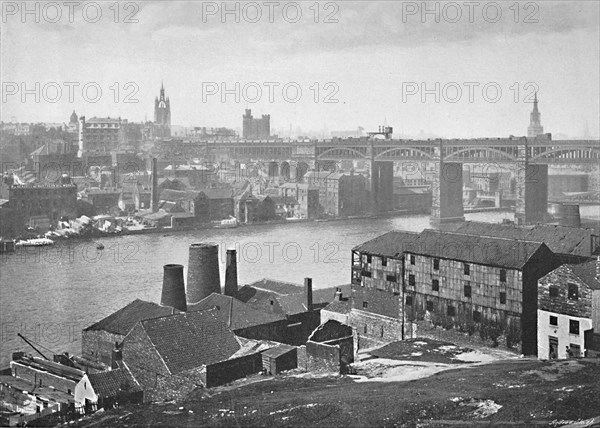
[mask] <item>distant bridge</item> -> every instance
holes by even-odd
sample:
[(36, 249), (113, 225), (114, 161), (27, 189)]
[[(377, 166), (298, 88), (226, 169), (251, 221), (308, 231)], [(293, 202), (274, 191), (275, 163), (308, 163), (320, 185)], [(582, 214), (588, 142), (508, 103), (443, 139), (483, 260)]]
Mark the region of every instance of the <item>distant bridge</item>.
[(268, 160), (272, 161), (298, 159), (317, 161), (364, 160), (377, 161), (436, 161), (468, 163), (490, 162), (507, 163), (516, 163), (527, 159), (528, 163), (543, 164), (592, 164), (600, 162), (600, 140), (553, 140), (547, 135), (536, 138), (517, 137), (501, 138), (416, 140), (406, 140), (357, 138), (322, 140), (248, 140), (226, 141), (202, 141), (188, 142), (172, 140), (161, 141), (155, 149), (155, 155), (167, 158), (171, 156), (181, 159), (206, 158), (218, 153), (236, 160)]

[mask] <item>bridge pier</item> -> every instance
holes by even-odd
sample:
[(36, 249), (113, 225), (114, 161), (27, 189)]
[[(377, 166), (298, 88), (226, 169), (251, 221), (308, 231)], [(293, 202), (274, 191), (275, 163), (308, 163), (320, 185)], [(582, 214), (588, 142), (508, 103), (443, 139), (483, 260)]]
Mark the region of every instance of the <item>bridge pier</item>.
[(548, 165), (537, 164), (533, 165), (523, 162), (518, 162), (516, 170), (516, 187), (515, 222), (520, 225), (543, 222), (547, 219), (548, 203)]
[(394, 166), (393, 162), (381, 162), (371, 161), (371, 179), (370, 183), (371, 203), (371, 209), (376, 212), (385, 212), (391, 210), (393, 206), (393, 172)]
[(462, 163), (452, 162), (443, 162), (441, 159), (436, 165), (437, 167), (432, 182), (432, 208), (430, 220), (430, 224), (435, 227), (441, 224), (465, 221), (463, 205), (463, 198), (462, 194), (463, 188), (463, 168)]

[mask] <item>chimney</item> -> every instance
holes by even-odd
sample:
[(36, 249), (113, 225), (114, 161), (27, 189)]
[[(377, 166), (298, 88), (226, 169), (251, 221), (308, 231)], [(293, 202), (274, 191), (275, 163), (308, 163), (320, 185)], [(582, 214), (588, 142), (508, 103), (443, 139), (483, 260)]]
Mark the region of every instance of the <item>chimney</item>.
[(304, 285), (306, 301), (306, 306), (308, 311), (312, 311), (313, 309), (313, 297), (312, 282), (312, 278), (305, 278), (304, 281)]
[(151, 163), (152, 172), (151, 193), (151, 208), (152, 212), (158, 212), (158, 205), (159, 199), (158, 191), (157, 162), (157, 158), (152, 158)]
[(112, 351), (111, 360), (111, 370), (117, 369), (121, 367), (122, 355), (122, 351), (119, 346), (118, 342), (115, 342), (115, 345)]
[(228, 249), (226, 256), (226, 264), (225, 279), (224, 294), (233, 297), (237, 294), (238, 288), (237, 270), (236, 249)]
[(187, 282), (187, 300), (188, 304), (196, 303), (213, 293), (221, 293), (220, 279), (218, 257), (218, 245), (206, 243), (199, 243), (195, 244), (191, 244), (189, 248), (189, 256)]
[(183, 265), (175, 264), (168, 264), (164, 266), (163, 285), (160, 305), (164, 306), (168, 306), (183, 312), (187, 311), (185, 287), (183, 272)]
[(342, 301), (342, 292), (340, 288), (336, 288), (335, 296), (334, 300), (337, 301)]

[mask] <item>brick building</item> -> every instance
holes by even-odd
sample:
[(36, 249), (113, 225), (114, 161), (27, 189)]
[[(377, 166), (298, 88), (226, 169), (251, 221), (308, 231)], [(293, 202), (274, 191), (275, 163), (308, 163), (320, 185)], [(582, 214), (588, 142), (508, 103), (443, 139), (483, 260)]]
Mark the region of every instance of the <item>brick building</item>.
[(407, 232), (391, 232), (354, 248), (352, 252), (352, 309), (349, 323), (368, 340), (395, 340), (431, 334), (439, 329), (460, 331), (495, 344), (501, 339), (508, 348), (517, 348), (527, 354), (536, 354), (537, 280), (559, 265), (555, 256), (543, 243), (426, 230), (419, 234)]
[(564, 265), (547, 274), (538, 281), (538, 359), (569, 358), (569, 353), (574, 357), (588, 356), (588, 350), (596, 350), (600, 344), (594, 334), (600, 332), (600, 261), (594, 260), (586, 263), (571, 265)]

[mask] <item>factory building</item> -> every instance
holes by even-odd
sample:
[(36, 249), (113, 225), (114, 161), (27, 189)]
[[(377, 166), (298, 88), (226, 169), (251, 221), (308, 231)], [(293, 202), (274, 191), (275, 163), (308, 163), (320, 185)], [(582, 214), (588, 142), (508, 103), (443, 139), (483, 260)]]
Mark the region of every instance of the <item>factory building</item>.
[(535, 354), (537, 350), (537, 280), (560, 264), (550, 249), (544, 243), (426, 230), (419, 234), (407, 232), (391, 232), (355, 247), (352, 251), (352, 309), (348, 320), (358, 333), (359, 346), (363, 347), (371, 344), (420, 336), (453, 339), (455, 332), (462, 332), (471, 339), (496, 346), (500, 344), (526, 354)]

